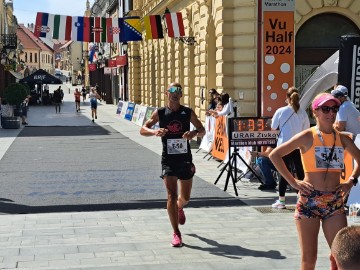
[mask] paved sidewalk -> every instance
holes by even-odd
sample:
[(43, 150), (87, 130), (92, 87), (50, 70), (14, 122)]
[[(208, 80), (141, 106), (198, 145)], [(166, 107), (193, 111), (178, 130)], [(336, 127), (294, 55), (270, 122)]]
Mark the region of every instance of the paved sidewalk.
[[(297, 237), (291, 211), (287, 210), (274, 210), (269, 206), (277, 197), (277, 192), (262, 192), (257, 189), (259, 184), (245, 181), (237, 183), (239, 199), (247, 204), (231, 207), (216, 207), (194, 208), (189, 207), (185, 209), (187, 216), (187, 223), (181, 227), (185, 245), (181, 248), (170, 248), (170, 242), (172, 233), (164, 204), (164, 209), (95, 212), (6, 215), (0, 215), (0, 269), (186, 269), (299, 269), (299, 254)], [(70, 95), (65, 89), (65, 98), (61, 113), (56, 115), (54, 106), (40, 106), (30, 107), (27, 123), (34, 126), (47, 126), (66, 125), (73, 126), (108, 125), (134, 141), (160, 155), (161, 151), (160, 138), (140, 136), (138, 126), (116, 116), (116, 106), (101, 103), (98, 107), (98, 119), (92, 124), (89, 102), (81, 103), (81, 113), (76, 113), (72, 94), (73, 86)], [(213, 184), (219, 174), (218, 161), (203, 159), (205, 153), (193, 151), (195, 164), (197, 168), (197, 176)], [(16, 137), (20, 130), (0, 130), (0, 160)], [(318, 269), (329, 269), (328, 253), (329, 249), (320, 231)], [(295, 193), (288, 193), (290, 207), (295, 201)], [(225, 173), (216, 186), (223, 189), (225, 178)], [(234, 197), (234, 190), (230, 183), (227, 192)], [(2, 202), (6, 203), (6, 198), (0, 198)]]

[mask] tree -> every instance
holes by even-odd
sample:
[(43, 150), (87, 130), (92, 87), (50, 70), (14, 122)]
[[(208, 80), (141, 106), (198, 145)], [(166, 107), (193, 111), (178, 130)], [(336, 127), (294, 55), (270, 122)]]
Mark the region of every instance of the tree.
[(29, 91), (28, 87), (24, 85), (19, 83), (15, 83), (8, 86), (5, 90), (4, 96), (6, 101), (10, 104), (13, 105), (20, 105), (24, 100), (29, 93)]

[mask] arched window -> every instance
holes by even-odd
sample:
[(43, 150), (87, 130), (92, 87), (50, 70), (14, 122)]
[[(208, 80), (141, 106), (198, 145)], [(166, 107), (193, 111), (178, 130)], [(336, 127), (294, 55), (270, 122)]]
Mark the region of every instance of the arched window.
[(333, 13), (326, 13), (315, 16), (307, 21), (299, 30), (296, 35), (296, 42), (295, 40), (296, 50), (295, 59), (296, 65), (319, 65), (325, 61), (329, 57), (339, 48), (340, 36), (348, 34), (360, 34), (360, 32), (356, 25), (349, 19), (341, 15)]

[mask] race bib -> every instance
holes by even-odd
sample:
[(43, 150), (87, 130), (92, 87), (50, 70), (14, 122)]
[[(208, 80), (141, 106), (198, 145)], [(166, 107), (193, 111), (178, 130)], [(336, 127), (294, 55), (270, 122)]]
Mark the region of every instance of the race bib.
[(187, 140), (185, 139), (167, 139), (167, 154), (184, 154), (188, 152), (187, 145)]
[(344, 149), (341, 147), (335, 147), (334, 150), (333, 154), (329, 162), (327, 159), (331, 151), (332, 147), (319, 146), (315, 146), (315, 152), (316, 168), (319, 169), (343, 169), (344, 167)]

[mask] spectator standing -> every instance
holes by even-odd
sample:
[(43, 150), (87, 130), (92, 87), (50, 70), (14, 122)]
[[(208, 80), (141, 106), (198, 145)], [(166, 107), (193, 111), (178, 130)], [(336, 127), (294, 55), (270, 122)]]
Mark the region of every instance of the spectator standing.
[(331, 248), (331, 253), (330, 257), (331, 265), (331, 270), (356, 270), (360, 269), (360, 226), (351, 226), (349, 227), (345, 227), (340, 230), (336, 235), (333, 241)]
[(76, 88), (74, 93), (75, 101), (76, 108), (76, 112), (80, 112), (80, 104), (81, 94), (78, 89), (79, 88)]
[(28, 125), (27, 121), (26, 123), (28, 108), (29, 100), (29, 96), (27, 96), (21, 104), (21, 111), (22, 125)]
[(61, 109), (62, 98), (61, 96), (60, 87), (54, 91), (53, 96), (53, 101), (55, 105), (55, 107), (56, 113), (60, 113)]
[[(278, 109), (273, 116), (271, 126), (272, 130), (279, 130), (279, 135), (277, 143), (277, 147), (290, 140), (293, 136), (310, 127), (309, 119), (304, 109), (300, 108), (299, 100), (300, 100), (298, 91), (295, 87), (291, 87), (287, 90), (286, 97), (286, 101), (288, 105)], [(294, 167), (298, 179), (304, 179), (304, 173), (301, 161), (300, 153), (299, 149), (293, 149), (295, 150), (283, 157), (285, 163), (288, 169), (292, 172)], [(281, 175), (279, 182), (279, 198), (271, 207), (282, 209), (286, 208), (285, 201), (285, 195), (288, 183), (285, 178)]]
[(90, 92), (89, 94), (91, 110), (92, 122), (94, 122), (94, 118), (97, 119), (97, 99), (100, 99), (100, 97), (94, 87), (92, 87)]
[[(333, 126), (340, 103), (337, 99), (330, 94), (324, 93), (316, 96), (312, 103), (312, 112), (316, 120), (316, 126), (305, 130), (296, 135), (291, 139), (277, 147), (271, 152), (270, 157), (278, 171), (289, 183), (293, 187), (300, 192), (298, 194), (298, 199), (294, 216), (298, 234), (301, 251), (301, 269), (315, 269), (318, 247), (318, 235), (321, 225), (327, 242), (329, 247), (331, 247), (336, 234), (341, 229), (347, 226), (347, 221), (344, 206), (344, 199), (343, 194), (349, 193), (352, 187), (357, 184), (357, 178), (360, 174), (360, 168), (358, 165), (360, 161), (360, 151), (356, 146), (351, 138), (333, 129)], [(300, 149), (305, 173), (304, 179), (295, 178), (285, 164), (283, 157), (297, 149)], [(351, 173), (351, 175), (346, 182), (340, 183), (340, 175), (344, 166), (344, 151), (346, 150), (354, 158), (357, 163)]]
[(344, 131), (352, 133), (355, 136), (360, 133), (360, 112), (356, 109), (355, 104), (351, 102), (348, 98), (348, 89), (342, 85), (339, 85), (330, 93), (339, 100), (341, 104), (339, 110), (336, 117), (335, 128), (339, 131)]
[[(162, 156), (162, 176), (167, 192), (167, 208), (168, 214), (173, 231), (173, 239), (171, 243), (172, 247), (178, 247), (182, 246), (182, 237), (178, 226), (184, 224), (186, 220), (183, 208), (189, 203), (192, 186), (192, 180), (195, 173), (195, 167), (192, 161), (192, 156), (190, 148), (189, 140), (191, 140), (196, 136), (202, 136), (206, 133), (203, 126), (192, 109), (181, 105), (180, 100), (182, 96), (182, 88), (179, 83), (173, 82), (168, 87), (165, 94), (168, 100), (167, 106), (155, 110), (148, 121), (141, 127), (140, 134), (144, 136), (157, 136), (161, 137), (163, 147)], [(160, 129), (151, 129), (158, 121)], [(190, 122), (197, 129), (190, 131)], [(180, 193), (178, 196), (178, 180), (180, 180)]]
[(223, 107), (221, 111), (213, 110), (209, 110), (210, 114), (211, 114), (215, 117), (222, 116), (230, 116), (233, 114), (233, 110), (232, 101), (228, 93), (223, 92), (220, 96), (219, 99), (219, 103), (221, 100), (221, 103)]
[(215, 110), (216, 108), (217, 102), (220, 95), (213, 87), (212, 89), (210, 89), (208, 93), (209, 93), (209, 101), (208, 110)]

